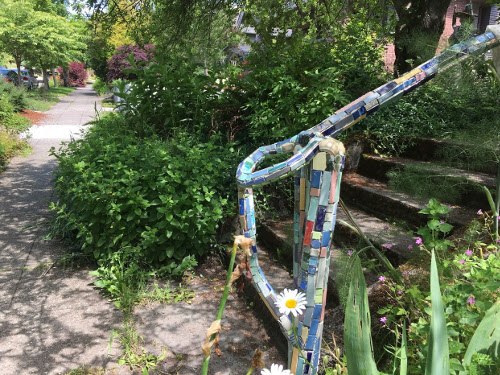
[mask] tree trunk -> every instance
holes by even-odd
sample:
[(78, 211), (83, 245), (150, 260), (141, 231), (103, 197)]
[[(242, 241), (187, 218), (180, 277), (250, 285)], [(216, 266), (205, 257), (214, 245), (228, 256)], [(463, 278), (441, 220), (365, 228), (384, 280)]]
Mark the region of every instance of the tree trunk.
[(65, 68), (63, 68), (63, 73), (62, 71), (63, 79), (63, 83), (64, 87), (70, 87), (69, 74), (69, 69)]
[(415, 66), (433, 57), (438, 46), (439, 41), (445, 26), (445, 15), (452, 0), (419, 0), (415, 1), (401, 0), (394, 0), (394, 5), (398, 16), (398, 20), (395, 32), (395, 42), (394, 40), (396, 58), (395, 62), (394, 73), (396, 77), (405, 73), (410, 70)]
[(47, 73), (47, 69), (43, 68), (42, 67), (43, 81), (43, 91), (48, 91), (49, 89), (49, 81)]
[(20, 87), (22, 87), (23, 83), (23, 82), (20, 70), (21, 70), (20, 65), (21, 67), (21, 60), (16, 58), (15, 60), (16, 60), (17, 71), (18, 77), (17, 75), (18, 85)]
[(54, 73), (56, 73), (54, 68), (51, 69), (54, 85), (54, 87), (58, 87), (56, 76), (56, 74)]

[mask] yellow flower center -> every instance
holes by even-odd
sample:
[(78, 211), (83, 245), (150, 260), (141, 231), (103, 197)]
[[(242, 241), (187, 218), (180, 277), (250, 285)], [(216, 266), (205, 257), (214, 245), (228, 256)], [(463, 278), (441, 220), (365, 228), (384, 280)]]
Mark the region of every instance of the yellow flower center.
[(285, 306), (288, 308), (295, 308), (297, 305), (297, 301), (293, 299), (290, 299), (285, 302)]

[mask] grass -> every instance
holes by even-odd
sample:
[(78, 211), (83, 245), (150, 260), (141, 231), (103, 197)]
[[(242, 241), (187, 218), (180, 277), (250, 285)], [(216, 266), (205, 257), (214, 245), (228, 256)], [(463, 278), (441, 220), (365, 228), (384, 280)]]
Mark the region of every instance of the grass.
[(27, 92), (27, 100), (28, 104), (26, 109), (40, 111), (44, 111), (48, 110), (63, 97), (68, 95), (77, 88), (71, 87), (56, 87), (58, 88), (51, 87), (47, 92), (43, 91), (43, 88), (41, 88)]
[(108, 98), (106, 98), (101, 101), (101, 107), (106, 108), (115, 108), (116, 106), (112, 99), (112, 97)]

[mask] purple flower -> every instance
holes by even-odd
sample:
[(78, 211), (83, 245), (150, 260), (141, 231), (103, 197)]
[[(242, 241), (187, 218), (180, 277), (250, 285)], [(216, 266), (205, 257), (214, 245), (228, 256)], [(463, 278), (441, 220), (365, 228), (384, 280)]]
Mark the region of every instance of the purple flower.
[(474, 253), (469, 249), (467, 249), (465, 253), (467, 256), (470, 256)]
[(473, 297), (469, 297), (469, 300), (468, 298), (467, 302), (472, 305), (473, 304), (476, 302), (474, 297), (472, 296)]
[(403, 293), (403, 291), (402, 290), (398, 290), (397, 294), (400, 295), (404, 294)]
[(403, 275), (407, 275), (408, 273), (408, 271), (403, 271)]
[(380, 276), (378, 279), (379, 281), (384, 282), (386, 279), (386, 277), (384, 276)]
[(420, 237), (414, 242), (418, 245), (422, 244), (423, 241), (421, 237)]
[(496, 242), (499, 243), (500, 243), (500, 237), (499, 240), (498, 238)]
[(480, 208), (477, 212), (477, 215), (482, 215), (483, 213), (483, 212)]
[(409, 245), (408, 246), (409, 251), (410, 250), (413, 249), (413, 245), (411, 244)]
[(440, 220), (442, 221), (439, 221), (439, 224), (444, 224), (444, 221)]
[(384, 246), (388, 249), (390, 250), (392, 248), (392, 244), (386, 244), (382, 245)]
[(460, 265), (461, 264), (464, 264), (465, 263), (465, 259), (463, 259), (459, 260)]
[(347, 253), (348, 256), (351, 256), (353, 253), (352, 249), (351, 251), (350, 249)]
[(381, 321), (379, 322), (386, 323), (387, 319), (384, 315), (383, 317), (379, 319)]

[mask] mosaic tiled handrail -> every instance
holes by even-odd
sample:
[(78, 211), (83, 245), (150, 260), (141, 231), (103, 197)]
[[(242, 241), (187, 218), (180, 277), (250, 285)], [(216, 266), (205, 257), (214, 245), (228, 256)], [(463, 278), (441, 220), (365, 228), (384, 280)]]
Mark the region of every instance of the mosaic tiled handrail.
[[(238, 185), (240, 221), (244, 236), (253, 239), (252, 254), (247, 256), (254, 285), (273, 316), (279, 322), (288, 341), (289, 351), (288, 367), (294, 375), (312, 374), (318, 365), (322, 334), (330, 259), (330, 251), (335, 223), (345, 151), (343, 145), (333, 137), (371, 114), (431, 79), (437, 74), (471, 55), (478, 55), (500, 44), (500, 31), (495, 27), (494, 33), (490, 32), (452, 46), (439, 55), (400, 77), (360, 97), (317, 125), (289, 139), (256, 150), (239, 165), (236, 176)], [(294, 251), (293, 258), (293, 277), (294, 287), (305, 293), (307, 299), (306, 310), (295, 322), (299, 343), (295, 340), (290, 317), (281, 314), (276, 304), (276, 293), (265, 277), (258, 262), (255, 215), (252, 187), (269, 183), (295, 173)], [(255, 169), (268, 155), (293, 152), (292, 156), (286, 161), (261, 170)], [(298, 346), (307, 358), (302, 358)]]

